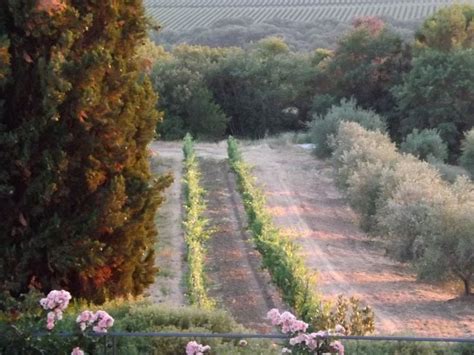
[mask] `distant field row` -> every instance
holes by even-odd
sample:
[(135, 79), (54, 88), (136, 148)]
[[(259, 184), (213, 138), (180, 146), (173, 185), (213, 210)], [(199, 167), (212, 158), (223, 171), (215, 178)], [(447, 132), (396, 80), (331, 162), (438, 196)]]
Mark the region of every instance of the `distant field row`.
[[(340, 21), (351, 21), (354, 17), (363, 16), (387, 16), (399, 20), (414, 20), (426, 17), (441, 7), (458, 2), (454, 0), (319, 0), (202, 0), (145, 0), (145, 5), (148, 10), (148, 14), (161, 23), (165, 28), (175, 30), (187, 30), (199, 27), (207, 27), (216, 21), (225, 18), (250, 17), (257, 23), (276, 18), (293, 21), (306, 22), (327, 19), (334, 19)], [(474, 3), (474, 0), (468, 0), (464, 3)]]

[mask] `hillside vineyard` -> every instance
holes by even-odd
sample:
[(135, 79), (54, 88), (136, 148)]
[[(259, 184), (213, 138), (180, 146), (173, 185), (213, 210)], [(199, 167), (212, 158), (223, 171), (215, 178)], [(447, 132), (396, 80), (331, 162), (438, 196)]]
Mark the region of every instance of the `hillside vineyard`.
[[(165, 28), (175, 30), (187, 30), (200, 27), (206, 27), (223, 18), (230, 18), (247, 17), (259, 23), (276, 18), (292, 21), (309, 22), (317, 20), (330, 19), (341, 21), (351, 21), (354, 17), (365, 16), (384, 16), (393, 18), (397, 20), (414, 20), (427, 17), (441, 7), (456, 3), (454, 0), (324, 0), (143, 0), (149, 15), (162, 24)], [(461, 2), (474, 4), (474, 0), (466, 0)]]

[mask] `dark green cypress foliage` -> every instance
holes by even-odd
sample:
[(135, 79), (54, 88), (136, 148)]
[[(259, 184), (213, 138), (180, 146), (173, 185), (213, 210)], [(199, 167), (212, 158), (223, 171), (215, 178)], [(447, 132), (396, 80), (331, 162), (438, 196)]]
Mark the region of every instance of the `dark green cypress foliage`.
[(31, 285), (41, 289), (66, 288), (76, 296), (101, 301), (110, 296), (141, 293), (155, 278), (153, 249), (155, 236), (154, 214), (162, 201), (161, 191), (170, 183), (167, 176), (152, 182), (149, 166), (147, 145), (152, 138), (158, 115), (154, 108), (156, 97), (146, 76), (142, 74), (133, 58), (136, 46), (145, 36), (146, 25), (142, 0), (1, 0), (0, 6), (0, 285), (15, 294), (25, 291)]

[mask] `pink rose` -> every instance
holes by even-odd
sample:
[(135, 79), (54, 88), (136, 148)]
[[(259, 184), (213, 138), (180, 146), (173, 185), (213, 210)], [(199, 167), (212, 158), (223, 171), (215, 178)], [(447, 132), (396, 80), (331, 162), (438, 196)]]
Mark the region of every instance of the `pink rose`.
[(186, 346), (186, 355), (203, 355), (203, 353), (211, 349), (209, 345), (203, 346), (204, 345), (198, 343), (195, 341), (190, 341)]
[(338, 352), (338, 355), (344, 355), (344, 347), (342, 343), (338, 341), (337, 341), (330, 343), (330, 347), (335, 351)]
[(84, 351), (82, 351), (79, 347), (75, 347), (71, 353), (71, 355), (84, 355)]

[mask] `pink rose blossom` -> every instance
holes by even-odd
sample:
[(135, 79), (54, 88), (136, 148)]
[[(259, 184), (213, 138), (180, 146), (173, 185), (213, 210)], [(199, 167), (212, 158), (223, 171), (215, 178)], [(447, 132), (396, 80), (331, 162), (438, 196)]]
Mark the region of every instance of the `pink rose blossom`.
[(336, 333), (340, 334), (344, 334), (345, 332), (345, 328), (341, 325), (337, 324), (339, 325), (336, 325), (335, 329)]
[(77, 318), (76, 321), (78, 323), (88, 323), (92, 322), (92, 321), (94, 314), (93, 312), (86, 310), (82, 312), (81, 313)]
[(114, 320), (106, 311), (100, 310), (94, 313), (85, 309), (76, 319), (76, 323), (78, 323), (81, 331), (85, 331), (88, 327), (92, 326), (92, 331), (99, 333), (106, 333), (109, 328), (113, 326)]
[(303, 344), (311, 350), (311, 351), (316, 349), (318, 345), (316, 338), (313, 334), (306, 334), (304, 333), (290, 339), (289, 343), (293, 346), (301, 344)]
[(84, 355), (84, 351), (82, 351), (79, 347), (75, 347), (71, 353), (71, 355)]
[(68, 291), (60, 290), (52, 290), (47, 296), (47, 297), (40, 300), (40, 305), (46, 310), (50, 310), (54, 311), (56, 310), (60, 311), (64, 311), (67, 307), (71, 299), (71, 295)]
[(47, 324), (46, 326), (48, 330), (52, 330), (55, 325), (55, 321), (61, 320), (63, 317), (63, 312), (67, 307), (72, 297), (70, 293), (66, 291), (62, 290), (52, 290), (46, 297), (41, 299), (39, 302), (43, 309), (49, 311), (47, 315)]
[(102, 333), (104, 332), (102, 328), (98, 326), (93, 326), (92, 330), (94, 330), (92, 331), (98, 333)]
[(47, 321), (50, 322), (54, 322), (54, 321), (56, 317), (55, 313), (53, 312), (48, 312), (47, 315)]
[(267, 320), (268, 318), (271, 322), (273, 326), (281, 324), (280, 318), (280, 314), (278, 309), (274, 308), (268, 312), (267, 315)]
[(328, 337), (329, 333), (326, 331), (319, 331), (315, 333), (312, 333), (315, 337), (320, 338), (324, 338)]
[(106, 333), (108, 328), (112, 327), (114, 323), (114, 320), (107, 312), (100, 310), (95, 313), (94, 313), (92, 317), (92, 323), (96, 324), (93, 328), (94, 333), (95, 332), (102, 333)]
[(344, 355), (344, 347), (342, 343), (338, 341), (337, 341), (330, 343), (330, 346), (333, 350), (338, 352), (338, 355)]
[(191, 341), (187, 344), (186, 349), (186, 355), (203, 355), (204, 353), (205, 352), (210, 350), (211, 349), (209, 345), (203, 346), (204, 345), (198, 343), (195, 341)]
[(282, 327), (281, 331), (285, 334), (291, 333), (304, 332), (308, 329), (308, 324), (302, 321), (298, 320), (297, 320), (295, 316), (289, 312), (285, 312), (280, 315), (280, 323)]
[[(344, 346), (338, 341), (334, 341), (330, 343), (332, 337), (346, 333), (344, 327), (340, 325), (337, 325), (334, 330), (313, 332), (309, 334), (306, 332), (309, 326), (308, 324), (298, 319), (290, 312), (285, 312), (281, 313), (276, 309), (272, 309), (267, 314), (267, 319), (269, 319), (274, 326), (279, 326), (282, 333), (292, 335), (288, 343), (291, 348), (283, 348), (281, 353), (292, 353), (291, 347), (295, 347), (297, 351), (301, 350), (307, 353), (315, 354), (328, 350), (328, 346), (331, 351), (338, 352), (338, 355), (344, 355)], [(199, 352), (197, 353), (190, 353), (193, 354), (200, 354)]]

